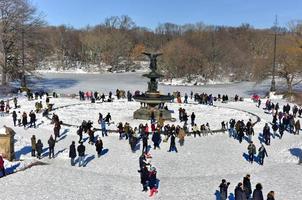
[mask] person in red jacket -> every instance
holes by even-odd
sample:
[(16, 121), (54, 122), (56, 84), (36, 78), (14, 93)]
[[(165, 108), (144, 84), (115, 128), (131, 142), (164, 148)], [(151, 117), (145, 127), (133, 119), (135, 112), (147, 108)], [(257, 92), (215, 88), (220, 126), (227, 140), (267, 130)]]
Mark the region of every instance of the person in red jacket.
[(5, 176), (5, 174), (4, 161), (2, 155), (0, 155), (0, 169), (2, 172), (3, 176)]

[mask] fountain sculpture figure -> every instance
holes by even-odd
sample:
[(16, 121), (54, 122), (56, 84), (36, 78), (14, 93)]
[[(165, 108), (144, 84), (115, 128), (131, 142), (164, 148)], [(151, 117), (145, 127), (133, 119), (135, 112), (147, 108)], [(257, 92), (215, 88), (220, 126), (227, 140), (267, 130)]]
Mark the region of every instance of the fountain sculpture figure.
[(140, 119), (149, 120), (151, 117), (152, 113), (154, 113), (154, 117), (159, 118), (160, 115), (164, 120), (172, 120), (171, 113), (169, 110), (165, 109), (163, 105), (167, 102), (171, 102), (173, 98), (173, 96), (169, 95), (162, 95), (158, 90), (158, 83), (157, 79), (158, 79), (164, 76), (158, 72), (157, 69), (157, 57), (163, 54), (161, 53), (149, 53), (143, 52), (143, 54), (148, 56), (150, 60), (150, 64), (149, 67), (151, 71), (149, 73), (142, 75), (150, 79), (148, 83), (148, 90), (144, 93), (139, 95), (135, 95), (133, 98), (137, 101), (141, 103), (141, 108), (140, 108), (134, 112), (134, 119)]

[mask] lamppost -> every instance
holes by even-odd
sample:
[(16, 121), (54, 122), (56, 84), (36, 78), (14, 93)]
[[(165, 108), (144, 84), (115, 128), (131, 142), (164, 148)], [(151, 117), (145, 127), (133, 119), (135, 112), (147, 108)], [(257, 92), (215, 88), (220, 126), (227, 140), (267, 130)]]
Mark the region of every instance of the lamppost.
[(276, 50), (277, 34), (275, 30), (274, 39), (274, 48), (273, 59), (273, 63), (272, 78), (270, 91), (272, 92), (275, 92), (276, 90), (276, 83), (275, 79), (276, 65)]
[(277, 20), (277, 15), (276, 18), (274, 28), (274, 45), (273, 58), (273, 62), (272, 77), (271, 86), (270, 90), (271, 92), (275, 92), (276, 90), (276, 83), (275, 79), (276, 71), (276, 51), (277, 35), (277, 25), (278, 21)]

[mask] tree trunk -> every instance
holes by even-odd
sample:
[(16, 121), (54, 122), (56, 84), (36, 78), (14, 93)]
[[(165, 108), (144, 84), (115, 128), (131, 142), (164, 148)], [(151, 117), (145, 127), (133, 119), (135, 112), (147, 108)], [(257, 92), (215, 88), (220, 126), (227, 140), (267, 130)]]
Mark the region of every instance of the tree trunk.
[(4, 61), (4, 66), (2, 68), (2, 72), (1, 85), (7, 85), (7, 69), (6, 71), (7, 67), (7, 63), (6, 54), (4, 54), (4, 58), (5, 56)]
[(6, 70), (2, 69), (1, 80), (1, 85), (7, 85), (6, 79), (7, 81), (7, 76), (5, 71)]

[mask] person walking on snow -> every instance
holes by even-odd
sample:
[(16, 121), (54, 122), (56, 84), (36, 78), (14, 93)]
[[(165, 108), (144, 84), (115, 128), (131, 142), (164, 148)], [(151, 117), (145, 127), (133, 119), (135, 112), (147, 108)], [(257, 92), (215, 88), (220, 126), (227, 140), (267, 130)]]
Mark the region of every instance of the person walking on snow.
[(84, 162), (85, 154), (85, 145), (84, 147), (83, 142), (80, 142), (80, 144), (77, 148), (79, 159), (79, 167), (83, 166)]
[(258, 150), (259, 164), (262, 165), (264, 164), (264, 160), (265, 156), (268, 157), (267, 151), (266, 150), (263, 144), (261, 144), (261, 146)]
[(24, 128), (25, 129), (28, 122), (27, 119), (27, 114), (24, 112), (23, 111), (22, 118), (22, 124)]
[(263, 135), (265, 142), (266, 145), (270, 145), (270, 136), (271, 132), (270, 134), (270, 128), (267, 123), (266, 123), (263, 129)]
[(152, 140), (154, 144), (154, 151), (156, 148), (160, 149), (159, 143), (160, 145), (161, 138), (160, 134), (158, 130), (157, 130), (153, 133), (152, 138)]
[(195, 119), (196, 117), (194, 112), (192, 112), (191, 117), (191, 125), (192, 127), (195, 123)]
[(146, 166), (144, 166), (140, 169), (139, 173), (140, 172), (141, 183), (143, 187), (143, 190), (141, 191), (146, 192), (148, 191), (148, 180), (149, 172)]
[(103, 141), (100, 139), (98, 139), (95, 144), (96, 147), (96, 151), (99, 158), (102, 154), (103, 146)]
[(249, 143), (247, 150), (248, 148), (249, 159), (249, 161), (252, 165), (254, 158), (255, 153), (256, 155), (256, 147), (251, 140), (250, 145)]
[(250, 197), (252, 193), (252, 188), (250, 180), (250, 176), (248, 173), (243, 179), (243, 188), (246, 195), (246, 199), (250, 199)]
[(33, 157), (37, 156), (35, 155), (36, 149), (36, 139), (35, 135), (32, 135), (31, 140), (32, 151), (31, 152), (31, 156)]
[(54, 139), (56, 143), (58, 137), (60, 137), (60, 133), (61, 125), (59, 121), (56, 121), (54, 124), (54, 134), (55, 138)]
[(170, 152), (174, 150), (175, 150), (176, 154), (178, 152), (177, 149), (175, 141), (175, 137), (174, 134), (172, 134), (170, 140), (170, 147), (168, 152)]
[(32, 110), (29, 115), (30, 119), (30, 128), (34, 127), (35, 129), (36, 127), (36, 115)]
[(277, 123), (273, 123), (272, 127), (273, 133), (273, 137), (275, 138), (277, 131), (279, 127), (278, 127)]
[(110, 122), (110, 121), (112, 118), (110, 114), (111, 113), (108, 113), (105, 118), (105, 121), (109, 126)]
[(235, 195), (235, 200), (247, 200), (245, 192), (243, 188), (243, 184), (241, 182), (239, 183), (238, 184), (236, 188), (235, 189), (235, 193), (234, 191)]
[(77, 131), (78, 136), (79, 134), (79, 141), (77, 142), (81, 142), (82, 141), (83, 133), (83, 128), (81, 125)]
[(220, 185), (219, 184), (220, 192), (220, 199), (222, 200), (226, 200), (228, 195), (228, 188), (230, 184), (228, 181), (227, 183), (225, 179), (222, 179), (222, 181)]
[(106, 124), (105, 119), (104, 121), (102, 118), (101, 123), (102, 137), (107, 136), (108, 136), (107, 133)]
[(299, 135), (299, 130), (301, 129), (300, 120), (298, 119), (295, 124), (295, 134), (298, 135)]
[(150, 169), (149, 176), (149, 183), (150, 193), (149, 197), (151, 197), (156, 193), (158, 192), (157, 187), (157, 176), (156, 178), (157, 173), (156, 168), (152, 166)]
[(49, 159), (52, 158), (54, 158), (54, 154), (55, 140), (54, 140), (52, 135), (51, 135), (48, 141), (49, 149)]
[(74, 159), (76, 158), (76, 154), (75, 141), (72, 141), (72, 143), (69, 148), (69, 156), (71, 159), (71, 166), (74, 166), (75, 164)]
[(253, 200), (264, 200), (263, 194), (262, 191), (262, 186), (259, 182), (256, 186), (255, 190), (253, 192)]
[(143, 143), (142, 153), (145, 153), (143, 152), (147, 153), (148, 151), (148, 134), (145, 132), (143, 135), (142, 141)]
[(187, 104), (188, 104), (188, 96), (186, 92), (184, 98), (184, 103)]
[(17, 115), (16, 111), (13, 111), (12, 115), (13, 119), (14, 126), (16, 126), (17, 122), (16, 124), (17, 120)]
[(37, 141), (36, 147), (37, 153), (37, 158), (40, 159), (41, 159), (41, 157), (43, 149), (43, 144), (40, 139)]

